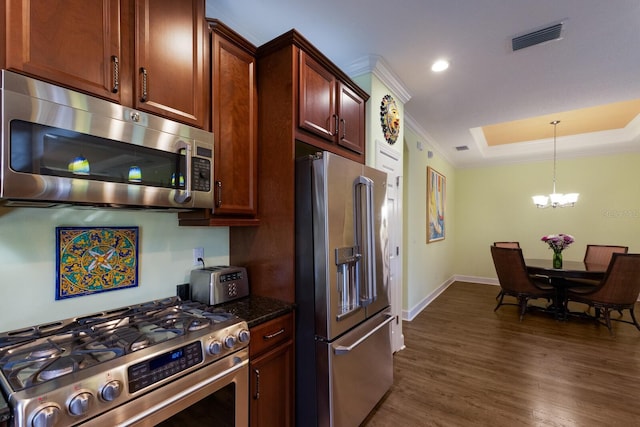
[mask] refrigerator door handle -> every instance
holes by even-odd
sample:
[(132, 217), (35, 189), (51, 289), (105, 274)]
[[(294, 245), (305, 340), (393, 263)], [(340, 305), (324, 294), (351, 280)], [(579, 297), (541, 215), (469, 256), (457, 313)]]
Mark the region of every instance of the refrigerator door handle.
[[(363, 250), (365, 271), (363, 275), (365, 286), (361, 287), (363, 294), (361, 297), (362, 306), (366, 306), (372, 303), (376, 298), (376, 285), (375, 281), (376, 269), (374, 225), (373, 198), (373, 188), (374, 184), (373, 180), (364, 176), (359, 176), (354, 182), (355, 213), (356, 237), (356, 245), (360, 246)], [(362, 193), (363, 188), (365, 190), (363, 202)]]
[(385, 314), (386, 319), (380, 324), (352, 344), (348, 346), (337, 346), (334, 351), (336, 355), (340, 355), (349, 353), (353, 350), (359, 345), (382, 328), (391, 322), (395, 318), (390, 314)]

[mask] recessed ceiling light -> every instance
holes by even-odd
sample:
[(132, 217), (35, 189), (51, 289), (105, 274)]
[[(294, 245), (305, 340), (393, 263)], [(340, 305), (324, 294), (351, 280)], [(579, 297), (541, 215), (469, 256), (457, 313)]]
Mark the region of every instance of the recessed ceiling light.
[(431, 67), (432, 72), (441, 72), (445, 70), (449, 67), (449, 61), (442, 59), (435, 61)]

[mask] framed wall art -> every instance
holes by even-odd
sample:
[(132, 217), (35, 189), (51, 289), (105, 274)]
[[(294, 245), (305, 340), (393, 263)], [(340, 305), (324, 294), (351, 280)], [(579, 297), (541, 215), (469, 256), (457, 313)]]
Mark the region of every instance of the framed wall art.
[(430, 167), (427, 167), (427, 244), (445, 239), (445, 211), (446, 189), (446, 177)]
[(56, 300), (69, 298), (138, 286), (138, 227), (56, 227)]

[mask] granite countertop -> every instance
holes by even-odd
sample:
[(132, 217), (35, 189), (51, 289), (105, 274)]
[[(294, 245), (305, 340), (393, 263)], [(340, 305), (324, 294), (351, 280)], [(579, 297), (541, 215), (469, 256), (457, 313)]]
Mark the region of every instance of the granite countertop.
[(219, 307), (228, 311), (247, 321), (249, 328), (251, 328), (265, 322), (288, 313), (294, 310), (294, 304), (271, 298), (255, 295), (251, 295), (246, 297), (219, 305)]

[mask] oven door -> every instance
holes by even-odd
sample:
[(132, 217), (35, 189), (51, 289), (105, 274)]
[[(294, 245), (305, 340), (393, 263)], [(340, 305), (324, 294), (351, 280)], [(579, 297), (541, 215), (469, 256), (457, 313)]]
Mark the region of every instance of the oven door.
[(243, 349), (236, 353), (204, 367), (126, 403), (80, 425), (83, 426), (166, 426), (205, 425), (220, 427), (248, 426), (249, 407), (248, 396), (248, 349)]

